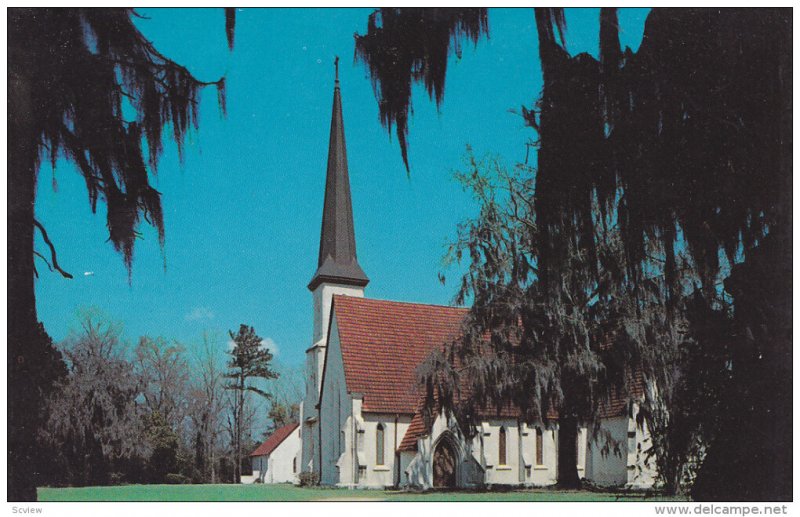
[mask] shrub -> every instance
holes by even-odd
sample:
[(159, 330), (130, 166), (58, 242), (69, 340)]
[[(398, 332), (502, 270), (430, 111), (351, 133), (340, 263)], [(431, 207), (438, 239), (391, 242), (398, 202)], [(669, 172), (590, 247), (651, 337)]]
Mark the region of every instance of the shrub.
[(191, 480), (187, 477), (181, 474), (175, 473), (168, 473), (165, 477), (165, 482), (168, 484), (188, 484)]
[(319, 474), (312, 472), (303, 472), (299, 474), (299, 482), (300, 486), (315, 486), (319, 484)]

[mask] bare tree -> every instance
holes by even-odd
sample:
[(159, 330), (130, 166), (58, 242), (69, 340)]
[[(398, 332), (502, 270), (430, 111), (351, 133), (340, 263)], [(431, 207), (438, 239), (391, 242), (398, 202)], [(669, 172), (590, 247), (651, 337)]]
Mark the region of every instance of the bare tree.
[(136, 373), (140, 381), (146, 407), (150, 413), (159, 413), (176, 433), (183, 434), (184, 424), (188, 409), (188, 399), (189, 367), (185, 357), (185, 349), (177, 343), (170, 344), (166, 339), (159, 337), (154, 339), (146, 336), (140, 338), (139, 343), (136, 349), (135, 360)]
[(215, 349), (219, 349), (218, 340), (214, 335), (205, 332), (202, 347), (195, 356), (194, 367), (196, 374), (190, 385), (189, 396), (189, 417), (194, 441), (195, 455), (195, 466), (203, 481), (214, 483), (218, 482), (216, 465), (218, 448), (222, 431), (222, 419), (224, 410), (223, 399), (224, 394), (220, 356)]
[(304, 385), (304, 373), (301, 366), (291, 366), (283, 364), (278, 364), (275, 369), (279, 374), (279, 379), (268, 380), (265, 384), (272, 397), (268, 414), (267, 432), (264, 434), (269, 434), (278, 428), (295, 421), (299, 418), (299, 403), (303, 399)]

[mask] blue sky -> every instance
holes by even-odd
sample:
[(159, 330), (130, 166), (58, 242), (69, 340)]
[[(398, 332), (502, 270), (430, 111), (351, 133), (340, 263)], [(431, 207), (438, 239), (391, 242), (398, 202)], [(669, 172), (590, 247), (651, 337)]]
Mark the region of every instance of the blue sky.
[[(40, 170), (36, 212), (58, 249), (60, 265), (76, 277), (67, 281), (40, 264), (36, 290), (39, 318), (56, 341), (66, 337), (83, 309), (97, 306), (107, 317), (122, 323), (129, 341), (145, 335), (177, 339), (190, 349), (201, 343), (204, 330), (222, 336), (244, 322), (274, 343), (280, 363), (300, 365), (312, 334), (311, 295), (305, 287), (316, 268), (332, 97), (334, 55), (341, 56), (340, 74), (359, 262), (371, 280), (365, 292), (368, 297), (446, 304), (455, 294), (458, 272), (449, 269), (445, 286), (437, 279), (446, 242), (454, 237), (456, 223), (474, 214), (477, 208), (451, 177), (461, 165), (468, 143), (478, 156), (494, 153), (510, 165), (525, 159), (525, 144), (535, 135), (512, 110), (533, 105), (542, 87), (534, 18), (532, 9), (490, 9), (490, 37), (465, 48), (461, 59), (450, 59), (445, 97), (439, 113), (420, 87), (414, 91), (409, 146), (411, 174), (406, 175), (397, 144), (380, 125), (375, 98), (364, 65), (353, 62), (354, 32), (364, 33), (370, 9), (305, 9), (241, 9), (237, 14), (235, 49), (227, 51), (222, 9), (142, 9), (138, 27), (164, 54), (185, 65), (202, 81), (227, 76), (228, 116), (221, 117), (213, 88), (202, 93), (199, 130), (189, 136), (181, 164), (173, 143), (168, 141), (154, 184), (162, 193), (167, 241), (162, 255), (154, 230), (142, 224), (130, 284), (121, 258), (107, 241), (104, 205), (92, 216), (84, 183), (70, 162), (61, 159), (53, 171), (48, 163)], [(568, 50), (598, 54), (598, 9), (567, 9)], [(638, 48), (647, 9), (620, 9), (622, 44)]]

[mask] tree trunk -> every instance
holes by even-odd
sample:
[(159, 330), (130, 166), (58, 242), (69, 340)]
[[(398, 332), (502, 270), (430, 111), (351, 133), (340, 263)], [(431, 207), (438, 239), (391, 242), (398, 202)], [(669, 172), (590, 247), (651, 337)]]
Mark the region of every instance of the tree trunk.
[(559, 417), (559, 427), (557, 448), (558, 452), (557, 471), (557, 483), (560, 488), (571, 489), (575, 489), (581, 486), (577, 471), (577, 419), (573, 416)]
[(35, 453), (36, 422), (40, 404), (37, 388), (31, 380), (39, 358), (31, 357), (25, 346), (36, 337), (37, 323), (34, 289), (33, 242), (37, 146), (34, 131), (30, 69), (27, 52), (12, 43), (8, 51), (8, 236), (8, 335), (7, 358), (8, 390), (7, 400), (8, 464), (7, 480), (8, 501), (36, 501), (36, 492), (31, 459)]
[(235, 456), (234, 477), (234, 482), (237, 484), (241, 483), (241, 470), (242, 460), (241, 456), (242, 444), (242, 425), (244, 402), (244, 374), (241, 375), (240, 386), (237, 411), (237, 415), (235, 423), (236, 427), (236, 441)]
[(216, 474), (215, 463), (216, 459), (215, 459), (213, 446), (211, 447), (210, 456), (210, 466), (211, 470), (210, 472), (211, 482), (212, 484), (216, 484)]

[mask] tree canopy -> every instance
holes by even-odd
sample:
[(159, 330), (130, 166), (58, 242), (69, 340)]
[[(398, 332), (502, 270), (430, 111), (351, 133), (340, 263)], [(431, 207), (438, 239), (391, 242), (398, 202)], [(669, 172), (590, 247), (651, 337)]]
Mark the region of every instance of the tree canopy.
[[(204, 85), (214, 85), (218, 88), (220, 107), (225, 108), (225, 77), (212, 82), (199, 81), (185, 68), (161, 54), (137, 29), (132, 18), (136, 16), (134, 9), (10, 9), (9, 38), (13, 41), (11, 62), (28, 69), (15, 71), (29, 77), (30, 114), (30, 135), (54, 164), (60, 153), (74, 161), (85, 179), (92, 211), (96, 209), (98, 198), (108, 205), (107, 220), (110, 242), (122, 253), (127, 267), (131, 267), (137, 226), (142, 218), (155, 226), (163, 244), (164, 234), (160, 193), (150, 185), (147, 165), (154, 174), (162, 151), (162, 130), (168, 125), (180, 154), (187, 130), (197, 127), (198, 91)], [(231, 10), (226, 21), (229, 43), (233, 42), (233, 15)]]
[[(535, 105), (523, 111), (524, 120), (537, 132), (537, 169), (527, 178), (500, 175), (500, 185), (512, 191), (505, 204), (494, 202), (492, 188), (474, 175), (467, 186), (480, 194), (481, 215), (459, 233), (458, 252), (469, 253), (470, 269), (460, 290), (474, 298), (458, 361), (433, 358), (426, 379), (438, 380), (439, 402), (455, 393), (454, 363), (473, 366), (466, 378), (474, 398), (519, 405), (528, 416), (540, 417), (551, 402), (563, 416), (588, 417), (597, 386), (630, 385), (630, 371), (639, 371), (663, 403), (678, 384), (683, 342), (709, 335), (686, 330), (703, 310), (720, 312), (728, 324), (724, 339), (750, 350), (758, 344), (758, 359), (734, 353), (715, 355), (716, 368), (731, 367), (738, 387), (756, 373), (763, 380), (786, 371), (775, 367), (791, 353), (785, 339), (741, 341), (730, 318), (770, 322), (769, 336), (785, 336), (784, 308), (791, 303), (784, 290), (770, 298), (751, 287), (736, 289), (730, 273), (746, 267), (749, 275), (771, 284), (776, 271), (791, 272), (791, 15), (779, 9), (653, 9), (649, 15), (639, 50), (621, 49), (616, 9), (600, 9), (600, 59), (584, 54), (572, 56), (566, 51), (566, 22), (562, 8), (536, 8), (535, 13), (544, 86)], [(424, 82), (432, 99), (441, 102), (450, 44), (466, 36), (474, 42), (485, 32), (485, 22), (462, 26), (462, 19), (486, 20), (485, 9), (422, 14), (412, 9), (381, 9), (371, 16), (366, 36), (357, 36), (357, 55), (369, 68), (385, 127), (409, 113), (411, 82)], [(782, 403), (741, 387), (752, 402), (728, 406), (754, 430), (769, 408)], [(743, 497), (738, 481), (703, 492), (703, 497)], [(784, 422), (769, 426), (775, 443), (785, 443), (791, 426)], [(785, 494), (783, 482), (748, 491), (750, 495)], [(747, 314), (751, 296), (767, 302), (767, 315)], [(419, 37), (429, 30), (428, 16), (441, 19), (436, 40)], [(719, 460), (705, 479), (739, 475), (719, 468)], [(479, 349), (488, 334), (492, 355)], [(778, 460), (780, 450), (774, 447), (762, 453)], [(403, 160), (407, 162), (406, 143), (399, 136)], [(652, 418), (660, 401), (649, 400)], [(765, 254), (776, 261), (771, 267), (760, 257)], [(706, 339), (701, 346), (714, 347), (715, 341)], [(712, 432), (705, 443), (717, 443)], [(396, 129), (407, 131), (405, 119)]]
[[(162, 247), (165, 233), (160, 194), (150, 183), (150, 173), (155, 174), (162, 149), (162, 131), (170, 127), (180, 154), (186, 133), (198, 124), (198, 89), (209, 84), (217, 87), (219, 104), (225, 112), (225, 78), (206, 83), (197, 79), (188, 70), (160, 53), (137, 29), (133, 19), (138, 14), (131, 8), (25, 8), (8, 9), (8, 92), (9, 298), (14, 300), (9, 311), (9, 345), (7, 350), (9, 375), (9, 499), (14, 500), (36, 500), (36, 489), (26, 467), (36, 453), (30, 429), (37, 424), (25, 421), (31, 416), (25, 394), (38, 389), (25, 371), (46, 362), (46, 356), (27, 353), (25, 349), (36, 337), (38, 319), (34, 292), (35, 256), (43, 259), (49, 268), (71, 278), (57, 263), (56, 250), (43, 225), (35, 219), (34, 210), (40, 161), (45, 155), (54, 164), (60, 155), (74, 162), (86, 182), (90, 206), (95, 211), (99, 200), (107, 205), (106, 221), (112, 246), (121, 254), (130, 276), (135, 242), (142, 219), (156, 227)], [(225, 25), (229, 46), (233, 45), (235, 10), (227, 9)], [(49, 257), (34, 249), (34, 229), (38, 229), (50, 252)]]

